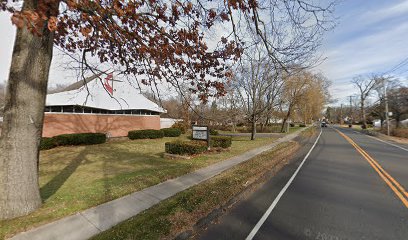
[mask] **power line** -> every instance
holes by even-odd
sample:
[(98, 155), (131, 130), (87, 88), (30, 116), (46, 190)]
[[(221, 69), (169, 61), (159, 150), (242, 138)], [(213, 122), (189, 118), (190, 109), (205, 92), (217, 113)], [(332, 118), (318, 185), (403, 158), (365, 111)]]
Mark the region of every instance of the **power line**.
[(389, 74), (396, 71), (397, 70), (404, 66), (408, 64), (408, 57), (404, 59), (399, 63), (389, 70), (383, 73), (382, 75)]

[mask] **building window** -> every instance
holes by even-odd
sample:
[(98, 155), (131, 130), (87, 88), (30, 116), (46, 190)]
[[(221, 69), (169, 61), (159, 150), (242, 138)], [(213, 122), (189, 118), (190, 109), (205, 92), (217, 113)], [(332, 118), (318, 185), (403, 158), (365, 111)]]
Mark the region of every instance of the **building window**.
[(62, 112), (62, 107), (60, 106), (53, 106), (50, 108), (51, 112)]
[(74, 113), (83, 113), (83, 108), (79, 106), (75, 106), (73, 107)]
[(92, 114), (103, 114), (122, 115), (124, 114), (129, 115), (161, 115), (159, 114), (161, 113), (148, 110), (131, 109), (125, 110), (110, 110), (94, 108), (83, 106), (76, 106), (71, 105), (67, 106), (47, 106), (44, 108), (44, 112), (55, 112), (72, 113), (83, 114), (81, 113)]

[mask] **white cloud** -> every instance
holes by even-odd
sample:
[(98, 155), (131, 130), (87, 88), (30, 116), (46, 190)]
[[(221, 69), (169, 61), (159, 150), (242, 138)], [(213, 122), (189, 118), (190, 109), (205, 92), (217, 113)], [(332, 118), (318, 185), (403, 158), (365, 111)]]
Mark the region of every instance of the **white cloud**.
[(406, 15), (408, 12), (408, 0), (407, 0), (400, 2), (388, 7), (380, 9), (376, 11), (372, 11), (365, 13), (361, 15), (361, 20), (367, 23), (374, 23), (386, 20), (386, 19), (395, 18), (402, 15)]
[[(379, 73), (387, 70), (391, 68), (404, 58), (408, 57), (408, 50), (406, 46), (408, 35), (408, 23), (404, 23), (384, 31), (378, 32), (345, 42), (340, 44), (333, 49), (330, 49), (325, 55), (329, 58), (318, 68), (337, 86), (348, 83), (354, 76), (361, 74), (364, 75), (372, 73)], [(340, 88), (336, 89), (332, 88), (332, 93), (337, 99), (351, 94), (346, 91), (354, 91), (350, 85), (344, 85)]]

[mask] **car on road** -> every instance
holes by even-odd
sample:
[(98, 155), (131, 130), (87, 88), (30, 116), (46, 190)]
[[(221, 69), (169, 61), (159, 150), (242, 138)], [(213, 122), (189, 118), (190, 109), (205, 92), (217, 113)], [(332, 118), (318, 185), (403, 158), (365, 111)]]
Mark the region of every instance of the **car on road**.
[(327, 122), (326, 121), (322, 121), (321, 123), (321, 127), (327, 127)]

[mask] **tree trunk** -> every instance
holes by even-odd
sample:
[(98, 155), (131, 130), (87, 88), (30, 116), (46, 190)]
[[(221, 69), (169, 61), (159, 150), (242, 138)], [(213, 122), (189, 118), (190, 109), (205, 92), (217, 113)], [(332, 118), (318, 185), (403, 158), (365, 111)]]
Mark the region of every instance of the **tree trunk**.
[[(52, 58), (53, 40), (53, 33), (45, 29), (40, 37), (31, 34), (25, 27), (17, 30), (12, 56), (12, 61), (7, 85), (4, 112), (4, 119), (0, 141), (0, 219), (8, 219), (28, 214), (38, 208), (41, 204), (41, 199), (39, 191), (38, 176), (39, 145), (41, 139), (49, 70)], [(23, 10), (35, 8), (38, 4), (38, 0), (24, 0)]]
[(285, 132), (284, 131), (285, 125), (287, 120), (286, 116), (283, 120), (281, 127), (281, 133)]
[(366, 129), (367, 128), (366, 121), (366, 115), (365, 110), (364, 101), (362, 98), (361, 103), (361, 109), (362, 121), (362, 125), (363, 129)]
[(290, 116), (291, 112), (291, 106), (289, 106), (287, 114), (282, 123), (281, 130), (282, 134), (284, 131), (285, 125)]
[(384, 118), (382, 117), (380, 117), (380, 129), (383, 130)]
[[(264, 121), (264, 126), (268, 127), (269, 121), (270, 121), (270, 117), (268, 116), (267, 115), (265, 122)], [(269, 132), (273, 132), (273, 131), (272, 127), (270, 130), (269, 128)]]
[(396, 128), (399, 128), (399, 124), (401, 116), (400, 118), (401, 113), (400, 115), (399, 113), (395, 114), (396, 126)]
[(252, 115), (251, 130), (251, 140), (254, 140), (255, 139), (256, 131), (256, 121), (255, 114)]

